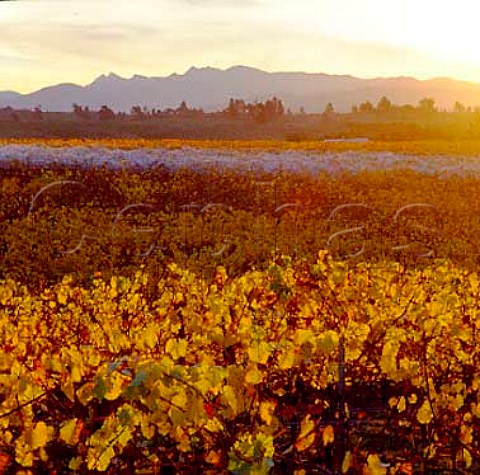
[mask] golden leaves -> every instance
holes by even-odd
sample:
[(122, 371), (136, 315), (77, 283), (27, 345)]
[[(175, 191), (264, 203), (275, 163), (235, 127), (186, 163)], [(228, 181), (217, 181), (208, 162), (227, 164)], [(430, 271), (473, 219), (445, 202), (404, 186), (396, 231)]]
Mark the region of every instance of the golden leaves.
[(353, 460), (352, 453), (349, 451), (348, 450), (345, 454), (341, 469), (343, 474), (347, 473), (352, 463), (352, 458)]
[(42, 421), (40, 421), (34, 426), (31, 437), (31, 447), (33, 450), (44, 447), (53, 437), (54, 429), (48, 426)]
[(275, 400), (269, 400), (265, 401), (262, 401), (260, 404), (259, 412), (261, 420), (267, 424), (268, 426), (271, 425), (274, 419), (274, 413), (277, 403)]
[(174, 360), (185, 356), (187, 352), (188, 345), (186, 340), (184, 339), (171, 338), (167, 342), (165, 347), (165, 351), (171, 355)]
[(430, 404), (428, 400), (425, 400), (419, 410), (418, 410), (416, 418), (421, 424), (427, 424), (431, 422), (433, 418), (433, 413)]
[(60, 439), (64, 441), (68, 445), (72, 446), (78, 443), (81, 432), (84, 426), (84, 422), (77, 418), (73, 418), (63, 423), (60, 428)]
[(270, 355), (272, 350), (272, 346), (270, 343), (263, 341), (253, 341), (251, 345), (248, 349), (248, 353), (249, 357), (252, 362), (262, 364), (266, 364)]
[(367, 466), (363, 470), (363, 475), (387, 475), (387, 469), (385, 465), (381, 462), (380, 457), (376, 454), (370, 454), (367, 458)]
[(315, 423), (309, 414), (305, 416), (301, 422), (301, 426), (300, 433), (297, 438), (295, 444), (295, 448), (299, 451), (304, 451), (311, 447), (315, 441), (316, 434), (315, 431)]
[(231, 386), (226, 384), (223, 388), (223, 397), (232, 410), (234, 415), (237, 415), (239, 412), (239, 400), (236, 393), (235, 389)]
[(279, 369), (284, 370), (290, 369), (294, 366), (296, 362), (298, 357), (298, 353), (293, 345), (286, 345), (279, 357), (278, 364)]
[(388, 376), (395, 380), (397, 375), (397, 356), (400, 346), (399, 342), (393, 341), (388, 341), (383, 345), (382, 356), (380, 362), (380, 367), (383, 372)]
[(34, 451), (40, 449), (39, 454), (42, 459), (47, 460), (47, 456), (44, 448), (49, 441), (53, 439), (55, 431), (53, 427), (50, 427), (40, 420), (34, 427), (26, 427), (20, 437), (15, 440), (15, 460), (24, 467), (32, 467), (34, 459)]
[(325, 446), (329, 444), (334, 442), (334, 429), (332, 425), (328, 425), (323, 429), (322, 433), (322, 437), (323, 445)]

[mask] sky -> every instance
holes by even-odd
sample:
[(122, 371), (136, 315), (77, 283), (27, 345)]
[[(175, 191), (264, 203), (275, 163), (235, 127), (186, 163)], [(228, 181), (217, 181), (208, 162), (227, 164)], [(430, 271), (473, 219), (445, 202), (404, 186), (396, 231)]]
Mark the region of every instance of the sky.
[(127, 78), (137, 74), (147, 76), (167, 76), (174, 73), (182, 74), (192, 67), (214, 67), (225, 69), (235, 65), (245, 65), (269, 71), (302, 71), (314, 73), (348, 74), (364, 78), (402, 76), (411, 76), (419, 78), (448, 77), (480, 83), (480, 2), (475, 0), (296, 0), (13, 0), (0, 2), (0, 91), (11, 90), (27, 93), (49, 85), (67, 82), (83, 85), (89, 84), (100, 75), (112, 72)]

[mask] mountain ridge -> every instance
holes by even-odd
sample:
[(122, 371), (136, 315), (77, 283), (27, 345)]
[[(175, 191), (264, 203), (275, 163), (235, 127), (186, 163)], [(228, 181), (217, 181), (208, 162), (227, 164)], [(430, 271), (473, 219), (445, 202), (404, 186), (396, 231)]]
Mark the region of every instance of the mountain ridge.
[(40, 105), (44, 111), (70, 112), (74, 103), (94, 109), (106, 105), (117, 111), (127, 112), (134, 106), (163, 109), (176, 107), (185, 100), (189, 107), (200, 108), (208, 112), (225, 109), (231, 97), (249, 102), (262, 101), (274, 96), (282, 99), (286, 107), (295, 112), (303, 108), (307, 112), (322, 112), (328, 102), (332, 102), (338, 112), (348, 112), (353, 105), (367, 100), (375, 104), (382, 96), (386, 96), (395, 104), (416, 104), (425, 97), (432, 97), (440, 109), (451, 109), (456, 101), (472, 107), (480, 106), (480, 84), (444, 77), (421, 79), (405, 76), (391, 77), (361, 78), (350, 75), (341, 75), (292, 71), (269, 72), (249, 66), (238, 65), (225, 69), (192, 66), (183, 74), (172, 74), (168, 76), (146, 76), (135, 74), (128, 79), (113, 72), (102, 74), (85, 86), (67, 82), (44, 87), (31, 93), (23, 94), (11, 90), (0, 92), (0, 107), (12, 107), (18, 109), (31, 109)]

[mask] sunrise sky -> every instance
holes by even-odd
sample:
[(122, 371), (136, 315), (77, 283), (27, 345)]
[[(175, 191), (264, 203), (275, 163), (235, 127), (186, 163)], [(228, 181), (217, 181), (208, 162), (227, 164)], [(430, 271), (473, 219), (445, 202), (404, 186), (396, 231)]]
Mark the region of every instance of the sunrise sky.
[(224, 69), (241, 64), (269, 71), (298, 71), (349, 74), (365, 78), (383, 76), (413, 76), (421, 79), (446, 76), (480, 83), (480, 3), (475, 0), (296, 0), (15, 0), (0, 2), (0, 90), (32, 91), (48, 85), (67, 81), (85, 86), (102, 73), (114, 72), (124, 77), (140, 74), (147, 76), (167, 76), (175, 72), (181, 74), (192, 66), (210, 66)]

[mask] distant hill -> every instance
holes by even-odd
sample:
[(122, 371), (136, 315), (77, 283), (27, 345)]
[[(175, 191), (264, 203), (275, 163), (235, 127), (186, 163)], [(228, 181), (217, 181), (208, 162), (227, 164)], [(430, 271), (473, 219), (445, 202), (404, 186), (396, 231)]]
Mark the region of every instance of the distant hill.
[(0, 107), (10, 106), (16, 109), (32, 108), (40, 105), (44, 111), (71, 111), (74, 103), (96, 109), (105, 104), (116, 111), (129, 112), (132, 106), (137, 105), (160, 109), (175, 108), (184, 100), (190, 108), (201, 108), (206, 112), (224, 109), (231, 97), (244, 100), (248, 102), (263, 101), (274, 95), (283, 100), (285, 106), (295, 112), (303, 106), (306, 112), (322, 112), (328, 102), (332, 102), (337, 112), (348, 112), (352, 105), (369, 100), (375, 105), (382, 96), (386, 96), (395, 104), (408, 104), (417, 105), (422, 98), (431, 97), (439, 108), (451, 109), (456, 100), (467, 106), (480, 106), (480, 84), (442, 78), (423, 80), (407, 77), (364, 79), (346, 75), (334, 75), (297, 72), (279, 72), (271, 73), (245, 66), (235, 66), (225, 70), (210, 68), (191, 68), (183, 75), (174, 74), (167, 77), (147, 77), (136, 75), (129, 79), (123, 78), (115, 74), (102, 75), (85, 87), (72, 84), (62, 84), (50, 86), (30, 94), (20, 94), (10, 91), (0, 92)]

